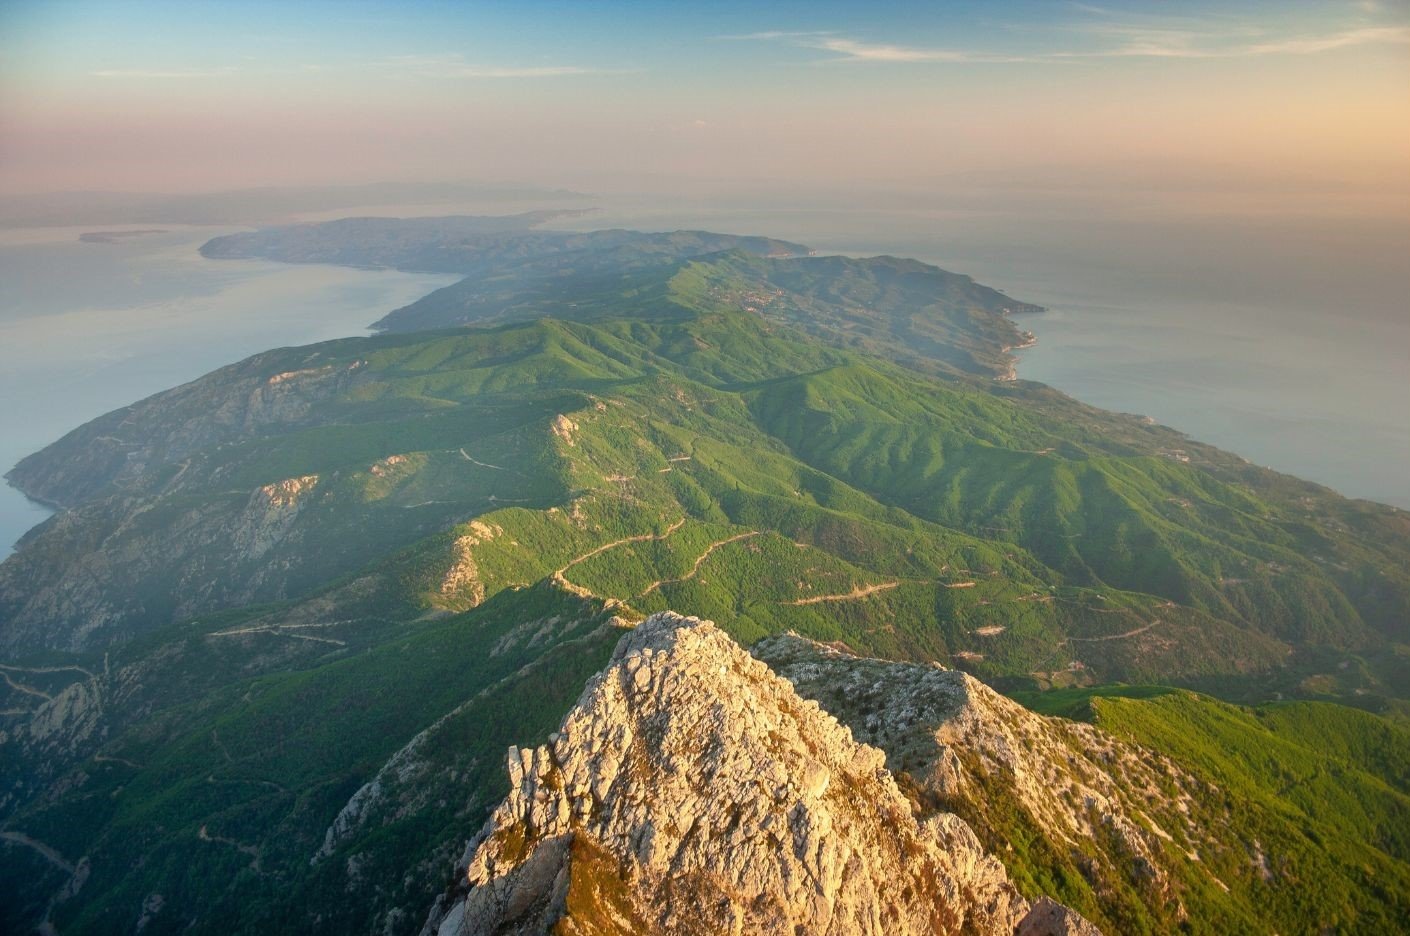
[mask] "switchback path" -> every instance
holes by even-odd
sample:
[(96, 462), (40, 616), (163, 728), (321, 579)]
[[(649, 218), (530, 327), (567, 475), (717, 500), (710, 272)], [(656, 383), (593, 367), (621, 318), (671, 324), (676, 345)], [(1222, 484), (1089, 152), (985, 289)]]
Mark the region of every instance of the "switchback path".
[(75, 873), (75, 867), (63, 858), (59, 852), (50, 846), (19, 832), (7, 831), (0, 831), (0, 839), (13, 842), (30, 848), (42, 856), (53, 865), (71, 875)]
[(761, 531), (750, 531), (710, 544), (701, 556), (697, 558), (691, 570), (685, 575), (679, 578), (653, 582), (636, 597), (645, 597), (665, 584), (672, 584), (688, 580), (695, 576), (706, 559), (717, 549), (728, 544), (759, 535)]
[(1160, 623), (1159, 619), (1137, 628), (1118, 634), (1094, 637), (1071, 637), (1065, 638), (1070, 642), (1098, 642), (1122, 639), (1132, 637), (1149, 630)]
[(48, 700), (52, 699), (51, 695), (38, 689), (16, 681), (6, 672), (0, 669), (0, 679), (2, 679), (13, 689), (19, 692), (31, 695)]
[(867, 586), (860, 586), (847, 593), (839, 594), (816, 596), (786, 602), (782, 604), (793, 606), (800, 606), (828, 602), (854, 600), (866, 597), (876, 593), (896, 588), (902, 584), (899, 580)]
[(502, 471), (508, 470), (503, 467), (490, 464), (479, 461), (469, 455), (462, 446), (458, 451), (463, 458), (471, 463), (484, 468)]
[(67, 665), (47, 667), (24, 667), (0, 663), (0, 670), (25, 673), (44, 674), (74, 671), (81, 673), (90, 678), (96, 678), (92, 672), (82, 667), (75, 665)]
[(241, 843), (236, 840), (221, 836), (211, 835), (208, 831), (207, 825), (202, 824), (199, 829), (198, 838), (202, 841), (223, 844), (231, 847), (251, 858), (249, 868), (258, 874), (262, 874), (261, 865), (261, 853), (258, 847)]
[(657, 541), (665, 539), (682, 527), (686, 521), (684, 517), (673, 524), (664, 532), (660, 534), (644, 534), (624, 538), (604, 544), (570, 561), (552, 574), (555, 581), (564, 579), (566, 573), (569, 569), (610, 549), (623, 545), (636, 542)]
[(340, 646), (347, 646), (346, 642), (338, 639), (288, 632), (300, 629), (333, 627), (350, 623), (350, 619), (323, 623), (289, 624), (271, 624), (231, 629), (209, 633), (208, 637), (225, 637), (265, 633), (285, 637), (324, 643)]

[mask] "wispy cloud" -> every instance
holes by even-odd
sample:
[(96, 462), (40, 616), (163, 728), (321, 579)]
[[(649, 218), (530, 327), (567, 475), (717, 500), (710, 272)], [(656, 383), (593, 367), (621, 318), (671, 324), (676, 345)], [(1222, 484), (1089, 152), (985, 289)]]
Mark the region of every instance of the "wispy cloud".
[(120, 68), (96, 70), (90, 73), (93, 77), (117, 79), (189, 80), (230, 76), (236, 74), (238, 70), (232, 67), (207, 69), (144, 69)]
[(391, 57), (379, 64), (383, 67), (425, 77), (444, 79), (516, 79), (618, 74), (630, 73), (632, 69), (612, 69), (571, 65), (494, 65), (471, 62), (459, 55), (408, 55)]
[[(441, 80), (466, 79), (539, 79), (580, 76), (630, 74), (636, 69), (591, 67), (560, 64), (534, 65), (509, 65), (472, 62), (460, 55), (403, 55), (372, 62), (365, 66), (382, 72)], [(107, 68), (89, 72), (91, 76), (105, 79), (194, 80), (258, 74), (315, 74), (333, 69), (344, 71), (348, 69), (314, 62), (305, 62), (297, 65), (266, 67), (251, 66), (239, 68), (231, 66), (204, 68)]]
[[(1350, 28), (1323, 34), (1265, 38), (1250, 30), (1242, 33), (1223, 22), (1219, 31), (1116, 23), (1082, 24), (1071, 33), (1088, 38), (1097, 48), (1054, 49), (1025, 55), (987, 50), (903, 45), (865, 41), (828, 31), (791, 32), (771, 31), (715, 37), (724, 40), (772, 41), (831, 54), (823, 62), (920, 63), (1061, 63), (1084, 59), (1129, 58), (1211, 59), (1280, 55), (1311, 55), (1352, 47), (1378, 45), (1410, 45), (1410, 26), (1381, 26)], [(1076, 8), (1086, 14), (1102, 16), (1110, 15), (1102, 8), (1078, 4)]]
[(1247, 47), (1246, 54), (1312, 54), (1355, 46), (1379, 44), (1410, 45), (1410, 26), (1389, 26), (1354, 29), (1327, 36), (1295, 38), (1255, 44)]
[(1410, 27), (1387, 26), (1349, 29), (1320, 35), (1304, 35), (1254, 41), (1245, 40), (1231, 43), (1220, 36), (1185, 30), (1128, 28), (1102, 30), (1106, 36), (1121, 35), (1123, 43), (1107, 50), (1053, 53), (1062, 58), (1123, 57), (1189, 58), (1193, 59), (1234, 58), (1274, 55), (1312, 55), (1345, 48), (1373, 45), (1410, 45)]
[(713, 37), (718, 40), (759, 40), (763, 41), (770, 40), (784, 40), (836, 35), (830, 31), (762, 31), (740, 34), (726, 34)]
[(929, 48), (870, 43), (839, 37), (831, 37), (800, 43), (809, 47), (835, 53), (844, 61), (910, 63), (917, 62), (986, 63), (1007, 63), (1031, 61), (1029, 57), (977, 51), (941, 48)]
[(797, 47), (833, 53), (827, 61), (893, 63), (1013, 63), (1033, 60), (1024, 56), (961, 49), (906, 46), (893, 44), (869, 42), (848, 37), (829, 31), (766, 31), (745, 34), (717, 36), (720, 40), (773, 41), (783, 42)]

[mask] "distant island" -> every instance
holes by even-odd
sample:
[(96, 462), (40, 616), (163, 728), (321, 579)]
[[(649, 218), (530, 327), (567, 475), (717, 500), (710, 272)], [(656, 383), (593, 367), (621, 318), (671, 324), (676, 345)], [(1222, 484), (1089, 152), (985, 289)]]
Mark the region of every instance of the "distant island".
[(81, 234), (78, 238), (80, 242), (89, 243), (115, 243), (127, 239), (158, 234), (167, 233), (166, 229), (143, 229), (139, 230), (109, 231), (88, 232)]

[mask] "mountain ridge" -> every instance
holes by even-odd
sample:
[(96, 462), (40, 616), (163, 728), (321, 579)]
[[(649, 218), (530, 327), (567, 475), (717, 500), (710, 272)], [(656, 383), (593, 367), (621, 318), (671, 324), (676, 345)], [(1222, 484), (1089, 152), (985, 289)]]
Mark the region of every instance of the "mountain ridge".
[[(467, 276), (492, 322), (271, 350), (97, 419), (17, 466), (11, 480), (64, 506), (0, 566), (0, 848), (23, 887), (0, 901), (0, 928), (151, 932), (416, 931), (474, 831), (508, 791), (501, 752), (543, 746), (631, 624), (671, 610), (709, 620), (880, 750), (915, 821), (958, 815), (1026, 902), (1053, 897), (1110, 932), (1243, 931), (1260, 919), (1385, 930), (1405, 908), (1410, 743), (1391, 719), (1406, 711), (1407, 521), (1400, 511), (1346, 499), (1135, 418), (1094, 410), (1040, 385), (1004, 380), (1010, 299), (927, 265), (887, 258), (763, 257), (736, 249), (695, 254), (701, 239), (613, 232), (598, 249), (542, 251), (527, 241), (480, 259), (506, 273)], [(1338, 700), (1237, 707), (1171, 684), (1257, 704), (1280, 698)], [(397, 221), (421, 252), (437, 243), (426, 226)], [(1090, 724), (1039, 718), (993, 691)]]
[[(1162, 456), (1162, 431), (1148, 426), (1143, 444), (1048, 420), (967, 382), (948, 383), (799, 334), (724, 303), (708, 285), (643, 317), (508, 324), (492, 328), (340, 341), (266, 353), (93, 422), (16, 467), (12, 477), (22, 488), (73, 507), (34, 531), (0, 570), (0, 601), (8, 601), (8, 640), (42, 627), (53, 647), (64, 646), (59, 620), (77, 628), (69, 648), (128, 632), (124, 623), (299, 597), (420, 541), (432, 564), (459, 562), (439, 537), (474, 518), (504, 516), (527, 536), (528, 511), (544, 518), (585, 498), (609, 505), (627, 495), (657, 517), (777, 529), (795, 539), (825, 516), (861, 512), (877, 532), (926, 524), (927, 534), (967, 550), (970, 559), (916, 562), (901, 555), (838, 590), (897, 582), (887, 601), (929, 595), (970, 618), (969, 628), (997, 650), (1022, 633), (1017, 621), (1083, 620), (1067, 645), (1089, 667), (1106, 655), (1154, 652), (1192, 627), (1220, 643), (1227, 671), (1267, 669), (1291, 646), (1329, 644), (1357, 654), (1392, 639), (1409, 590), (1386, 559), (1405, 545), (1372, 527), (1352, 535), (1340, 518), (1317, 519), (1274, 487), (1262, 494)], [(526, 555), (509, 581), (527, 584), (557, 567)], [(404, 593), (424, 610), (444, 604), (454, 587)], [(199, 578), (212, 558), (228, 570), (215, 592)], [(824, 549), (853, 564), (864, 556), (838, 541)], [(569, 424), (592, 426), (590, 447), (576, 443)], [(1137, 670), (1103, 667), (1108, 678), (1131, 678)], [(353, 532), (371, 522), (380, 532), (375, 542)], [(948, 650), (992, 656), (969, 641)], [(641, 522), (619, 515), (623, 535)], [(543, 539), (544, 556), (563, 547)]]
[(452, 936), (474, 933), (784, 932), (833, 933), (1098, 933), (1075, 913), (1043, 904), (1035, 915), (962, 821), (940, 815), (918, 824), (877, 749), (854, 743), (849, 731), (729, 640), (710, 623), (660, 612), (621, 638), (607, 668), (593, 678), (546, 747), (508, 751), (509, 795), (466, 849), (463, 895), (442, 901), (422, 933)]

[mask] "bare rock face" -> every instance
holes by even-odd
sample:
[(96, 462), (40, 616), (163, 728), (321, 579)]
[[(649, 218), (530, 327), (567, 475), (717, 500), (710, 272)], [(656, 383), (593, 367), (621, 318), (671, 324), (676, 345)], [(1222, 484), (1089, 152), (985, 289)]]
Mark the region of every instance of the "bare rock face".
[(1070, 909), (1044, 896), (1035, 901), (1031, 910), (1020, 923), (1015, 936), (1101, 936), (1096, 927)]
[[(889, 769), (902, 773), (923, 797), (944, 810), (970, 805), (969, 813), (981, 813), (996, 789), (1012, 799), (1057, 850), (1075, 855), (1102, 901), (1112, 881), (1132, 881), (1141, 900), (1181, 920), (1185, 915), (1168, 866), (1171, 842), (1193, 854), (1210, 835), (1196, 818), (1199, 783), (1163, 756), (1122, 741), (1092, 725), (1037, 715), (964, 673), (931, 665), (864, 659), (791, 634), (762, 639), (751, 651), (794, 685), (798, 692), (834, 713), (863, 741), (885, 750)], [(1068, 909), (1050, 901), (1034, 908), (1032, 927), (1026, 933), (1081, 933), (1058, 920)]]
[(548, 746), (509, 752), (511, 792), (467, 850), (463, 882), (434, 909), (424, 932), (447, 936), (475, 934), (742, 933), (829, 934), (1013, 933), (1031, 909), (965, 823), (946, 813), (919, 823), (876, 748), (857, 743), (848, 729), (708, 622), (663, 612), (623, 637), (608, 668), (592, 679)]

